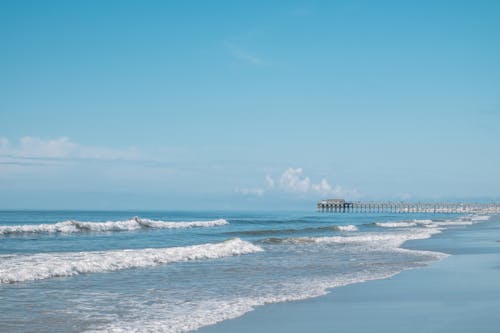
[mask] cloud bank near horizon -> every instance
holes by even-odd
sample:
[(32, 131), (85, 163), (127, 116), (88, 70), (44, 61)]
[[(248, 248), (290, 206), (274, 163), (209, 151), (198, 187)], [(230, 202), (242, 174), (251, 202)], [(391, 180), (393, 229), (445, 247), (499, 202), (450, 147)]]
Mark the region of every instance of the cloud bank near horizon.
[[(87, 162), (93, 161), (93, 165), (101, 165), (101, 171), (112, 172), (114, 177), (121, 175), (121, 179), (126, 179), (132, 183), (135, 179), (143, 179), (145, 175), (155, 178), (165, 181), (165, 174), (150, 169), (147, 163), (139, 163), (144, 165), (138, 167), (136, 162), (165, 161), (161, 156), (143, 151), (135, 147), (120, 149), (103, 146), (92, 146), (79, 143), (65, 136), (46, 139), (34, 136), (24, 136), (15, 141), (8, 140), (9, 138), (0, 136), (0, 170), (3, 170), (3, 179), (7, 179), (11, 175), (28, 175), (32, 177), (43, 177), (41, 171), (48, 166), (60, 166), (73, 175), (77, 175), (87, 168)], [(357, 197), (359, 193), (355, 190), (346, 190), (339, 185), (332, 186), (328, 180), (324, 178), (317, 182), (313, 182), (310, 177), (305, 175), (301, 167), (289, 167), (277, 176), (266, 174), (264, 178), (264, 186), (236, 188), (235, 192), (243, 196), (263, 197), (267, 194), (278, 193), (299, 197), (314, 196), (344, 196)], [(232, 184), (239, 181), (241, 177), (246, 175), (240, 175), (236, 178), (226, 179), (229, 193)], [(128, 174), (127, 165), (135, 165), (133, 174)], [(190, 184), (184, 184), (184, 188), (189, 191), (196, 191), (196, 187), (190, 188)], [(205, 177), (206, 185), (210, 185), (210, 177)], [(54, 179), (64, 177), (55, 173)], [(153, 160), (152, 156), (156, 156)], [(204, 168), (200, 165), (200, 169)]]
[(105, 147), (87, 146), (73, 142), (69, 138), (64, 136), (53, 139), (43, 139), (39, 137), (28, 136), (24, 136), (19, 139), (17, 143), (12, 143), (7, 137), (0, 137), (0, 157), (4, 158), (23, 159), (82, 159), (105, 160), (136, 160), (143, 159), (145, 156), (134, 147), (130, 147), (126, 149), (116, 149)]

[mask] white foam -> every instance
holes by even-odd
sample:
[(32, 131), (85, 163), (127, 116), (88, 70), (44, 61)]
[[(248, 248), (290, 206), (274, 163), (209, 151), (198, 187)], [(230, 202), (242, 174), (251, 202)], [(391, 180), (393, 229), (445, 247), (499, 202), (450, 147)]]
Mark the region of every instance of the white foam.
[(391, 277), (406, 269), (416, 268), (433, 260), (444, 258), (446, 254), (438, 252), (404, 249), (400, 247), (405, 241), (420, 239), (426, 239), (442, 231), (437, 223), (447, 223), (442, 225), (447, 226), (469, 221), (456, 221), (434, 222), (430, 220), (415, 220), (394, 223), (394, 227), (401, 228), (383, 232), (361, 233), (347, 236), (321, 237), (271, 238), (266, 239), (263, 243), (280, 244), (347, 244), (361, 247), (355, 251), (376, 251), (380, 250), (389, 253), (402, 253), (414, 255), (423, 260), (417, 265), (404, 267), (388, 266), (381, 271), (377, 265), (370, 266), (365, 270), (354, 272), (349, 275), (332, 275), (328, 277), (300, 279), (280, 283), (272, 288), (272, 292), (263, 294), (256, 290), (251, 296), (246, 296), (229, 298), (205, 300), (200, 302), (192, 302), (188, 301), (175, 303), (175, 307), (166, 308), (164, 303), (140, 309), (141, 315), (132, 320), (124, 320), (114, 321), (101, 327), (97, 327), (90, 332), (160, 332), (179, 333), (196, 330), (202, 327), (240, 316), (260, 306), (271, 303), (285, 302), (317, 297), (328, 293), (328, 289), (350, 284)]
[(360, 244), (372, 248), (384, 249), (400, 247), (403, 243), (410, 240), (425, 239), (429, 238), (433, 235), (441, 232), (441, 230), (437, 228), (427, 228), (419, 229), (413, 228), (411, 229), (407, 229), (403, 232), (393, 233), (367, 233), (351, 236), (304, 237), (288, 238), (270, 238), (264, 241), (264, 243), (277, 244), (292, 244), (315, 243), (357, 244)]
[(427, 225), (428, 226), (435, 227), (454, 226), (465, 226), (475, 224), (478, 222), (470, 221), (441, 221), (439, 222), (434, 222)]
[[(253, 310), (257, 307), (272, 303), (294, 301), (321, 296), (327, 294), (329, 289), (350, 284), (391, 277), (406, 269), (417, 267), (409, 265), (405, 267), (387, 266), (382, 270), (377, 266), (369, 266), (365, 269), (345, 274), (333, 274), (329, 276), (312, 278), (308, 277), (291, 281), (284, 281), (272, 286), (266, 291), (257, 288), (251, 296), (239, 296), (236, 291), (234, 298), (215, 298), (211, 300), (176, 302), (170, 308), (163, 302), (146, 308), (141, 304), (137, 307), (141, 314), (133, 319), (113, 321), (102, 326), (93, 328), (90, 332), (138, 332), (157, 332), (180, 333), (196, 330), (202, 327), (238, 317)], [(421, 264), (448, 256), (438, 252), (409, 250), (400, 248), (403, 243), (409, 240), (427, 238), (442, 231), (437, 228), (408, 228), (389, 233), (363, 233), (350, 236), (320, 237), (274, 238), (266, 239), (271, 243), (297, 244), (308, 243), (328, 243), (349, 244), (362, 246), (362, 251), (379, 250), (396, 253), (400, 252), (417, 256), (422, 259)]]
[(395, 273), (357, 276), (339, 277), (331, 279), (318, 279), (298, 280), (294, 282), (284, 282), (275, 293), (260, 296), (248, 297), (238, 297), (198, 302), (197, 304), (182, 303), (174, 308), (165, 309), (164, 305), (158, 306), (150, 306), (146, 309), (142, 307), (143, 315), (140, 319), (133, 321), (120, 321), (87, 331), (87, 333), (93, 332), (134, 333), (144, 332), (157, 333), (181, 333), (196, 330), (202, 327), (238, 317), (253, 310), (257, 307), (267, 304), (294, 301), (321, 296), (327, 294), (327, 289), (370, 280), (386, 278), (394, 275)]
[(339, 225), (341, 226), (336, 226), (336, 230), (341, 231), (356, 231), (359, 229), (354, 225), (343, 225), (345, 226)]
[(482, 216), (473, 216), (472, 215), (471, 220), (476, 221), (482, 221), (489, 220), (490, 218), (490, 216), (484, 215)]
[(162, 304), (145, 307), (138, 305), (141, 313), (140, 319), (128, 321), (118, 321), (87, 331), (87, 333), (101, 333), (105, 332), (122, 333), (128, 332), (135, 333), (143, 332), (158, 333), (180, 333), (197, 330), (202, 327), (214, 324), (241, 316), (248, 312), (252, 311), (257, 307), (268, 304), (295, 301), (322, 296), (328, 293), (328, 289), (374, 280), (390, 278), (405, 269), (395, 269), (382, 272), (369, 271), (353, 273), (345, 276), (334, 276), (322, 278), (300, 279), (281, 283), (278, 288), (272, 293), (259, 296), (216, 299), (196, 303), (184, 302), (173, 307), (167, 308)]
[(409, 240), (425, 239), (429, 238), (433, 235), (442, 232), (438, 229), (408, 229), (408, 231), (399, 233), (365, 233), (361, 235), (351, 236), (317, 237), (313, 239), (315, 243), (337, 243), (341, 244), (356, 243), (367, 244), (374, 243), (375, 247), (386, 248), (390, 247), (393, 248), (397, 248), (405, 242)]
[(417, 223), (415, 222), (375, 222), (377, 223), (373, 223), (377, 226), (387, 228), (398, 228), (413, 227), (417, 226)]
[(463, 226), (475, 224), (479, 221), (484, 220), (484, 217), (480, 216), (479, 219), (475, 219), (475, 217), (463, 219), (452, 220), (444, 221), (422, 220), (405, 221), (395, 222), (377, 222), (373, 224), (380, 227), (389, 228), (406, 228), (411, 227), (422, 226), (432, 228), (444, 227), (449, 226)]
[(132, 268), (148, 267), (176, 262), (205, 259), (213, 259), (230, 256), (253, 253), (263, 251), (262, 248), (237, 238), (218, 243), (211, 243), (181, 247), (140, 249), (136, 250), (125, 250), (78, 252), (44, 253), (29, 255), (6, 255), (0, 256), (0, 283), (9, 283), (38, 280), (59, 277), (66, 277), (80, 274), (113, 271)]
[(412, 221), (418, 224), (428, 224), (433, 222), (433, 220), (427, 219), (416, 219)]
[(212, 227), (230, 224), (226, 220), (222, 219), (207, 221), (199, 221), (177, 222), (163, 221), (147, 219), (143, 219), (136, 217), (132, 219), (121, 221), (94, 222), (72, 221), (67, 221), (50, 224), (26, 225), (0, 226), (0, 235), (36, 233), (71, 233), (89, 231), (97, 232), (116, 231), (131, 231), (145, 228), (168, 229), (182, 228), (203, 227)]

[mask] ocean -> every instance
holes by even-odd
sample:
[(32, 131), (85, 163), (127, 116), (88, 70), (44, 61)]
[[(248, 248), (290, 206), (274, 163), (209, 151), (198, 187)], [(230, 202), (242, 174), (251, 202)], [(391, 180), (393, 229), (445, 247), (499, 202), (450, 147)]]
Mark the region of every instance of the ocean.
[(487, 220), (489, 216), (469, 216), (425, 214), (343, 214), (311, 212), (237, 212), (67, 211), (2, 211), (0, 215), (0, 332), (186, 332), (234, 318), (268, 304), (300, 300), (326, 295), (332, 288), (391, 277), (403, 271), (426, 266), (449, 255), (442, 252), (405, 248), (405, 242), (430, 238), (450, 230), (464, 229)]

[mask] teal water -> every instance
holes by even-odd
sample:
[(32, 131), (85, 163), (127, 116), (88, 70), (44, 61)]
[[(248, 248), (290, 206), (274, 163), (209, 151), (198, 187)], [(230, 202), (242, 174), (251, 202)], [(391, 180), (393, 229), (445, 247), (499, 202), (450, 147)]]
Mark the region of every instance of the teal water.
[(441, 250), (425, 251), (403, 247), (406, 241), (438, 237), (439, 233), (468, 228), (472, 224), (487, 222), (485, 217), (461, 217), (448, 215), (412, 214), (338, 214), (307, 212), (240, 213), (230, 212), (150, 212), (0, 211), (0, 320), (4, 332), (185, 332), (239, 316), (267, 304), (311, 298), (324, 295), (330, 288), (389, 277), (404, 270), (424, 266), (446, 256)]

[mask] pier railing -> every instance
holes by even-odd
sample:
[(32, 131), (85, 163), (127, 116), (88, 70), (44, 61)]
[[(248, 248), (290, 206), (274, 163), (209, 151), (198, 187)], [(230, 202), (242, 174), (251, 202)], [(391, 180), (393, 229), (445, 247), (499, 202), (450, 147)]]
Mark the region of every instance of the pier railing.
[(317, 205), (318, 211), (327, 212), (350, 213), (443, 213), (447, 214), (468, 213), (491, 214), (500, 213), (500, 204), (468, 203), (423, 203), (393, 202), (338, 202), (320, 201)]

